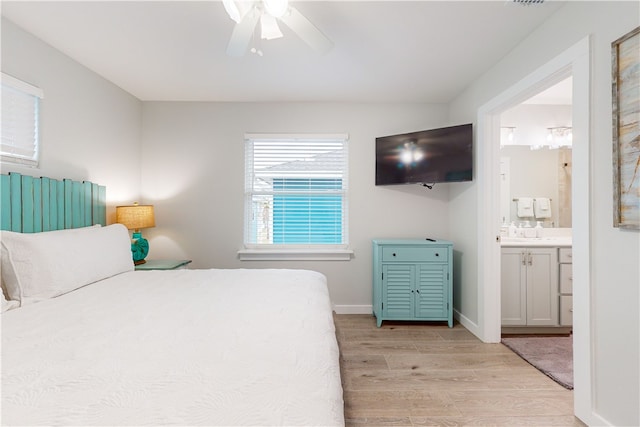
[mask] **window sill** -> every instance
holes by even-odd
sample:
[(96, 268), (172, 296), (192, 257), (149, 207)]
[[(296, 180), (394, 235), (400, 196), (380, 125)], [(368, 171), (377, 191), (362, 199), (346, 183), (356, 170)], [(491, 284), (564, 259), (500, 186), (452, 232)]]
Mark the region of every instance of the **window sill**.
[(353, 255), (353, 250), (347, 249), (308, 249), (243, 249), (238, 251), (238, 256), (241, 261), (280, 261), (284, 260), (313, 261), (349, 261)]

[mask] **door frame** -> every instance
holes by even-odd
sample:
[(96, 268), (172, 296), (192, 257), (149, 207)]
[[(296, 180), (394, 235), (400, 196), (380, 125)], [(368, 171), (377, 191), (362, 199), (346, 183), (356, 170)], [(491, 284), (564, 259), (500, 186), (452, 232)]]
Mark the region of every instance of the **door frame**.
[(591, 320), (592, 305), (591, 301), (590, 192), (590, 151), (590, 71), (591, 57), (590, 38), (587, 36), (547, 63), (479, 108), (477, 120), (478, 208), (478, 320), (481, 339), (486, 342), (500, 342), (501, 325), (500, 286), (500, 246), (499, 242), (500, 212), (499, 162), (500, 114), (568, 77), (573, 76), (572, 126), (573, 130), (572, 222), (573, 234), (573, 282), (581, 285), (574, 288), (574, 324), (573, 328), (574, 348), (574, 413), (589, 426), (603, 422), (594, 413), (595, 394), (592, 369), (594, 330)]

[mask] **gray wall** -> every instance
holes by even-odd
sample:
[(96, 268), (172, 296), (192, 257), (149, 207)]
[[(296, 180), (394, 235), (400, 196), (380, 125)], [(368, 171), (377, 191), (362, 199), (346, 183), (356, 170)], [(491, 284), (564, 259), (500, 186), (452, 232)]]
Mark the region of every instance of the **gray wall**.
[[(182, 256), (192, 258), (194, 267), (243, 268), (310, 268), (324, 273), (328, 278), (332, 301), (341, 309), (371, 313), (372, 294), (371, 287), (371, 240), (375, 238), (448, 238), (449, 221), (447, 215), (448, 185), (437, 185), (432, 191), (417, 185), (408, 186), (380, 187), (374, 186), (375, 164), (375, 137), (447, 125), (445, 105), (419, 104), (336, 104), (306, 103), (298, 104), (149, 102), (144, 105), (144, 132), (142, 146), (142, 192), (144, 201), (155, 205), (157, 227), (144, 232), (150, 239), (151, 257), (169, 257)], [(237, 251), (243, 247), (244, 183), (244, 132), (267, 133), (349, 133), (349, 239), (356, 256), (350, 261), (278, 261), (272, 262), (238, 261)]]
[(1, 31), (2, 72), (10, 75), (42, 89), (45, 95), (41, 103), (41, 146), (39, 167), (35, 169), (6, 163), (1, 163), (2, 173), (17, 172), (27, 175), (87, 180), (107, 186), (108, 218), (113, 221), (116, 204), (133, 202), (140, 194), (140, 149), (142, 104), (139, 100), (3, 18)]

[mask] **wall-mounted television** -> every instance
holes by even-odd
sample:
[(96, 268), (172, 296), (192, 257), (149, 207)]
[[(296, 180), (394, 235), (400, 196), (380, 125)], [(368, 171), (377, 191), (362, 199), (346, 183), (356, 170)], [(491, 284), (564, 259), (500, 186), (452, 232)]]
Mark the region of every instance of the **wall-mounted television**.
[(472, 124), (460, 125), (376, 138), (376, 185), (415, 184), (429, 184), (447, 182), (472, 181), (473, 157), (473, 137)]

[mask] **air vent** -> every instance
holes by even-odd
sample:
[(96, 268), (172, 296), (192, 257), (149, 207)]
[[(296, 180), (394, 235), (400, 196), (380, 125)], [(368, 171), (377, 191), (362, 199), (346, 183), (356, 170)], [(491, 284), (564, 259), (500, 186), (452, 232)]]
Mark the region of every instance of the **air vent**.
[(514, 3), (516, 3), (527, 6), (534, 4), (541, 4), (545, 1), (543, 0), (513, 0)]

